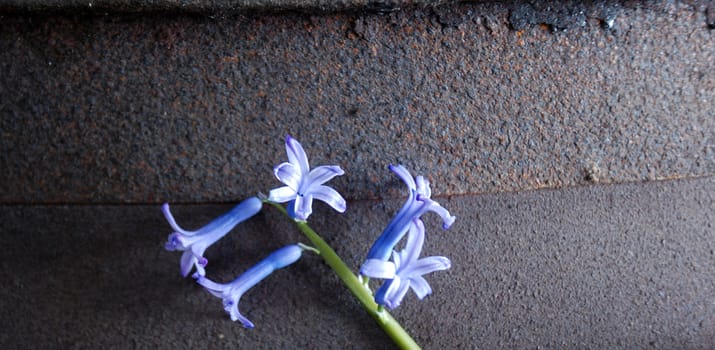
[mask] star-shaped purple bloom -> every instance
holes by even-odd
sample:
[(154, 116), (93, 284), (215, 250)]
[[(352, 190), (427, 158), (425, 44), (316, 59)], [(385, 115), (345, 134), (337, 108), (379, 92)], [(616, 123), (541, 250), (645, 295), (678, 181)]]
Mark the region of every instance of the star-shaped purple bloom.
[(385, 261), (378, 259), (368, 259), (362, 267), (362, 274), (369, 277), (387, 279), (383, 285), (378, 289), (375, 295), (375, 300), (377, 304), (393, 309), (399, 306), (410, 287), (421, 300), (433, 291), (422, 275), (429, 273), (450, 268), (451, 263), (448, 258), (441, 256), (432, 256), (424, 258), (419, 258), (424, 241), (424, 225), (421, 220), (413, 220), (409, 226), (409, 232), (405, 249), (400, 252), (393, 251), (393, 262)]
[(343, 197), (334, 189), (323, 184), (336, 176), (345, 174), (339, 166), (320, 166), (310, 170), (307, 156), (299, 142), (288, 135), (286, 139), (286, 148), (289, 161), (277, 165), (274, 169), (274, 173), (277, 179), (286, 185), (282, 187), (271, 190), (268, 199), (279, 203), (289, 202), (288, 211), (292, 217), (305, 221), (312, 212), (312, 205), (313, 199), (321, 200), (337, 211), (343, 213), (346, 209), (346, 203)]
[(199, 274), (193, 274), (199, 284), (206, 288), (208, 292), (223, 299), (223, 306), (225, 311), (228, 312), (233, 321), (240, 320), (245, 328), (254, 328), (254, 324), (239, 312), (238, 305), (240, 299), (244, 293), (276, 270), (287, 266), (297, 261), (301, 256), (303, 249), (301, 246), (296, 244), (287, 246), (275, 251), (263, 260), (245, 272), (232, 282), (225, 284), (221, 284), (214, 282)]
[(368, 253), (367, 259), (376, 259), (387, 261), (392, 251), (396, 245), (407, 232), (412, 221), (416, 219), (419, 220), (422, 215), (430, 211), (434, 212), (442, 218), (443, 222), (443, 228), (446, 229), (450, 227), (456, 218), (437, 202), (431, 199), (431, 191), (429, 182), (421, 176), (413, 177), (406, 168), (401, 165), (394, 166), (390, 164), (390, 169), (402, 179), (408, 187), (409, 193), (409, 197), (400, 210), (373, 245)]
[(189, 273), (194, 265), (198, 274), (202, 275), (206, 274), (204, 268), (208, 262), (203, 256), (206, 249), (211, 245), (220, 239), (239, 223), (251, 217), (259, 212), (262, 207), (262, 201), (254, 196), (242, 202), (226, 213), (211, 222), (197, 231), (188, 231), (181, 228), (176, 222), (170, 211), (168, 202), (162, 206), (163, 214), (175, 232), (169, 235), (164, 249), (171, 251), (179, 250), (184, 252), (180, 260), (181, 273), (185, 278)]

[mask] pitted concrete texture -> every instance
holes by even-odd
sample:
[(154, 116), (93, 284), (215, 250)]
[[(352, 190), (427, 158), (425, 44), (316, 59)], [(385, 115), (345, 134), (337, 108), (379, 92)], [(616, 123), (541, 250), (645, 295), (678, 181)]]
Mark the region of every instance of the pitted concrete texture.
[(710, 175), (715, 173), (715, 46), (703, 7), (681, 2), (665, 2), (646, 7), (622, 7), (617, 17), (585, 17), (583, 25), (562, 32), (562, 24), (532, 25), (555, 18), (547, 13), (522, 20), (523, 30), (513, 30), (514, 8), (500, 3), (452, 4), (437, 8), (416, 8), (385, 14), (336, 14), (317, 16), (294, 14), (219, 17), (187, 16), (123, 16), (115, 17), (5, 16), (0, 34), (0, 175), (0, 203), (131, 203), (231, 201), (281, 185), (272, 177), (272, 167), (286, 159), (282, 138), (289, 133), (302, 142), (314, 164), (340, 164), (347, 173), (332, 184), (349, 199), (396, 197), (403, 193), (391, 185), (398, 181), (386, 166), (397, 162), (431, 178), (435, 195), (467, 194)]
[(251, 11), (278, 12), (288, 11), (325, 12), (354, 10), (381, 13), (396, 11), (404, 7), (418, 6), (437, 5), (444, 3), (455, 2), (454, 0), (0, 0), (0, 11), (11, 12), (68, 11), (80, 11), (88, 13), (116, 12), (133, 13), (160, 12), (185, 12), (222, 14)]
[[(424, 216), (428, 231), (423, 255), (447, 255), (452, 261), (452, 269), (425, 276), (435, 292), (421, 302), (411, 293), (393, 314), (425, 349), (713, 349), (715, 339), (715, 177), (694, 179), (614, 185), (437, 199), (458, 218), (451, 229), (443, 232), (436, 216)], [(224, 313), (220, 300), (179, 275), (179, 253), (163, 251), (163, 243), (170, 231), (157, 206), (1, 206), (0, 227), (3, 239), (0, 272), (4, 285), (0, 290), (1, 327), (0, 340), (3, 349), (89, 348), (230, 349), (392, 349), (391, 342), (315, 254), (306, 254), (299, 262), (270, 276), (242, 297), (239, 309), (257, 325), (252, 331), (243, 328)], [(266, 207), (265, 212), (242, 224), (206, 252), (208, 277), (227, 282), (278, 247), (304, 240), (297, 229), (274, 209)], [(339, 214), (317, 205), (310, 224), (329, 241), (352, 269), (358, 267), (370, 244), (402, 204), (400, 200), (350, 202), (347, 213)], [(230, 208), (224, 205), (174, 205), (173, 211), (180, 225), (193, 230)]]

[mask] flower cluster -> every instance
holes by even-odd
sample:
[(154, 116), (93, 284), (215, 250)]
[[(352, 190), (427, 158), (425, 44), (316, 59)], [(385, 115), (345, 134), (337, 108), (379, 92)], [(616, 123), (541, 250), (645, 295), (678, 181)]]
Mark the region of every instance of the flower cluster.
[[(237, 225), (255, 215), (262, 209), (263, 201), (255, 196), (242, 202), (229, 211), (198, 230), (188, 231), (180, 228), (170, 211), (168, 202), (161, 207), (167, 221), (175, 232), (169, 235), (164, 249), (171, 251), (184, 251), (180, 260), (180, 273), (186, 278), (194, 267), (197, 271), (192, 275), (200, 285), (212, 294), (223, 299), (224, 308), (233, 321), (240, 320), (245, 327), (252, 329), (255, 325), (238, 311), (238, 301), (245, 292), (276, 270), (288, 266), (299, 259), (303, 250), (311, 248), (301, 244), (290, 245), (277, 250), (245, 272), (232, 282), (225, 284), (216, 283), (205, 276), (208, 261), (203, 255), (207, 248), (222, 238)], [(270, 191), (269, 200), (280, 203), (289, 202), (288, 209), (290, 216), (298, 220), (305, 221), (311, 215), (313, 198), (325, 202), (339, 212), (344, 212), (346, 208), (345, 200), (338, 192), (323, 184), (336, 176), (345, 174), (339, 166), (319, 166), (311, 171), (306, 154), (299, 142), (287, 135), (286, 145), (289, 161), (273, 168), (276, 178), (287, 185)]]
[[(399, 306), (409, 288), (412, 288), (420, 299), (431, 293), (431, 288), (422, 275), (432, 272), (450, 268), (451, 263), (448, 258), (441, 256), (435, 256), (419, 259), (424, 241), (425, 231), (421, 216), (426, 213), (431, 211), (439, 215), (443, 221), (443, 228), (448, 229), (454, 222), (456, 218), (438, 203), (431, 199), (430, 183), (421, 176), (414, 179), (407, 169), (400, 165), (394, 166), (390, 164), (390, 169), (404, 181), (408, 188), (408, 198), (398, 213), (388, 225), (370, 249), (366, 260), (361, 267), (360, 274), (367, 277), (385, 279), (385, 283), (378, 290), (375, 296), (376, 303), (393, 309)], [(395, 247), (408, 231), (409, 232), (405, 249), (400, 252), (394, 251)], [(394, 261), (388, 261), (391, 254)]]
[[(275, 166), (273, 170), (275, 177), (285, 185), (271, 190), (267, 198), (250, 197), (205, 226), (195, 231), (184, 230), (177, 224), (166, 203), (161, 207), (165, 217), (174, 232), (168, 236), (165, 248), (170, 251), (183, 251), (180, 261), (180, 273), (186, 278), (195, 267), (196, 272), (192, 275), (198, 284), (204, 287), (211, 294), (222, 299), (224, 309), (234, 321), (239, 320), (246, 328), (253, 328), (254, 324), (239, 312), (238, 303), (244, 293), (275, 271), (295, 263), (301, 256), (304, 250), (314, 251), (329, 259), (326, 255), (334, 254), (327, 244), (306, 234), (320, 249), (298, 243), (279, 248), (230, 283), (218, 283), (206, 277), (206, 268), (208, 261), (204, 256), (206, 249), (226, 235), (237, 225), (255, 215), (262, 209), (264, 201), (284, 209), (277, 203), (288, 203), (284, 211), (302, 227), (312, 213), (313, 199), (321, 200), (340, 213), (346, 211), (346, 201), (336, 190), (325, 185), (329, 180), (345, 173), (338, 165), (319, 166), (311, 170), (306, 153), (298, 141), (287, 135), (285, 142), (288, 161)], [(372, 246), (360, 270), (360, 275), (385, 280), (374, 296), (376, 304), (392, 309), (400, 305), (408, 290), (412, 289), (421, 300), (433, 291), (423, 276), (431, 272), (448, 269), (451, 264), (448, 258), (441, 256), (420, 257), (425, 239), (425, 227), (421, 218), (426, 212), (434, 212), (442, 218), (444, 229), (449, 228), (456, 218), (432, 198), (429, 184), (421, 175), (415, 178), (401, 165), (390, 165), (390, 169), (405, 182), (408, 188), (408, 199)], [(407, 235), (404, 249), (399, 252), (394, 248)], [(348, 269), (335, 269), (339, 274)], [(356, 276), (348, 271), (352, 278), (358, 281)], [(381, 309), (372, 304), (375, 309)]]

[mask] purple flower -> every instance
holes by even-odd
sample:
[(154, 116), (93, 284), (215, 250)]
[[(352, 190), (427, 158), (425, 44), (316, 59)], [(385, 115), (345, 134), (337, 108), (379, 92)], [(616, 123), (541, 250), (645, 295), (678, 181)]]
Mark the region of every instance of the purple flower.
[(253, 328), (254, 324), (240, 313), (238, 309), (238, 304), (241, 297), (245, 292), (276, 270), (287, 266), (297, 261), (301, 256), (303, 249), (301, 246), (296, 244), (287, 246), (273, 252), (266, 258), (245, 272), (232, 282), (225, 284), (216, 283), (199, 274), (193, 274), (199, 284), (206, 288), (208, 292), (223, 299), (223, 306), (225, 311), (229, 313), (233, 321), (240, 320), (245, 328)]
[(163, 214), (175, 232), (168, 236), (168, 239), (165, 245), (165, 249), (171, 251), (179, 250), (184, 252), (180, 260), (181, 272), (184, 277), (188, 275), (194, 265), (198, 274), (202, 275), (206, 274), (204, 268), (208, 262), (203, 256), (206, 249), (225, 235), (234, 227), (239, 223), (251, 217), (259, 212), (262, 207), (262, 201), (254, 196), (242, 202), (236, 206), (230, 211), (224, 214), (197, 231), (187, 231), (179, 227), (171, 213), (169, 208), (169, 204), (165, 203), (162, 207)]
[(378, 289), (375, 295), (375, 300), (377, 304), (393, 309), (399, 306), (410, 287), (421, 300), (432, 292), (429, 285), (422, 275), (432, 272), (450, 268), (451, 264), (448, 258), (441, 256), (432, 256), (419, 259), (424, 241), (424, 225), (421, 220), (414, 219), (409, 226), (409, 232), (405, 249), (400, 252), (393, 251), (393, 262), (385, 261), (378, 259), (368, 259), (362, 267), (362, 274), (369, 277), (387, 279), (383, 285)]
[(402, 179), (408, 187), (409, 193), (409, 197), (400, 210), (375, 242), (368, 253), (367, 259), (375, 259), (387, 261), (391, 253), (395, 246), (405, 234), (413, 220), (419, 220), (422, 215), (430, 211), (434, 212), (442, 218), (443, 222), (443, 228), (446, 229), (450, 227), (456, 218), (438, 203), (430, 198), (431, 194), (431, 190), (428, 181), (421, 176), (414, 179), (410, 173), (401, 165), (394, 166), (390, 164), (390, 169)]
[(294, 218), (305, 221), (312, 212), (312, 205), (313, 199), (321, 200), (337, 211), (343, 213), (346, 209), (346, 203), (343, 197), (335, 190), (323, 184), (336, 176), (345, 174), (339, 166), (320, 166), (310, 170), (307, 156), (299, 142), (288, 135), (286, 139), (286, 148), (289, 161), (278, 165), (274, 169), (274, 173), (277, 179), (286, 185), (282, 187), (271, 190), (268, 199), (279, 203), (289, 202), (288, 209), (289, 214)]

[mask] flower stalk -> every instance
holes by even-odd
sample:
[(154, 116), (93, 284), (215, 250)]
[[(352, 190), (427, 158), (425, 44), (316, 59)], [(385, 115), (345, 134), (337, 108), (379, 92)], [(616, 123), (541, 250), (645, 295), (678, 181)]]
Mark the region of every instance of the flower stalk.
[[(299, 229), (320, 253), (319, 254), (353, 294), (360, 302), (368, 313), (373, 318), (400, 349), (421, 349), (415, 341), (390, 314), (375, 302), (372, 292), (351, 270), (337, 254), (305, 221), (293, 219)], [(284, 207), (278, 203), (263, 198), (263, 202), (271, 205), (286, 215), (290, 217), (290, 215)]]

